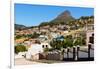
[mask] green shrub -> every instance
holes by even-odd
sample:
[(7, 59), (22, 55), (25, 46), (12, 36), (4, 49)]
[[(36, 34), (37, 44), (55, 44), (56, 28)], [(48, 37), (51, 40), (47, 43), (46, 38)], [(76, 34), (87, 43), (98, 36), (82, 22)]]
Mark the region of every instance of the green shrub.
[(19, 52), (23, 52), (27, 51), (26, 47), (23, 45), (18, 45), (16, 46), (15, 47), (15, 53), (18, 54)]

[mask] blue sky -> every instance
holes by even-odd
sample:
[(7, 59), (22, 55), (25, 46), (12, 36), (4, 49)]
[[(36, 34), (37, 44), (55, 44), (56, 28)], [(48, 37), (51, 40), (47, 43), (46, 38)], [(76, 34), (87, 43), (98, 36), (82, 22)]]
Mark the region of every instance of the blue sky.
[(27, 26), (37, 26), (38, 25), (42, 22), (47, 22), (52, 20), (58, 16), (56, 15), (58, 15), (64, 11), (66, 10), (70, 11), (72, 16), (76, 18), (78, 18), (82, 16), (89, 16), (94, 15), (94, 9), (92, 8), (88, 8), (76, 7), (62, 6), (55, 6), (41, 5), (35, 5), (31, 4), (33, 5), (29, 4), (20, 4), (16, 3), (14, 9), (15, 7), (14, 11), (15, 15), (14, 13), (15, 17), (15, 23), (18, 24), (24, 25)]

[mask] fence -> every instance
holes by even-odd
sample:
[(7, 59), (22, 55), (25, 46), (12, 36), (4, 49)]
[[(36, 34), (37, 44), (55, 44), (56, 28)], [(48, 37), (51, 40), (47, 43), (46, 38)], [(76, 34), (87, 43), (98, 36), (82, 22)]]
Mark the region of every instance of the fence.
[(46, 55), (46, 59), (49, 60), (62, 60), (63, 58), (61, 52), (50, 52)]
[(89, 44), (88, 47), (84, 48), (86, 47), (83, 47), (77, 46), (70, 48), (69, 47), (63, 50), (63, 53), (59, 52), (48, 52), (48, 54), (46, 54), (46, 58), (44, 59), (51, 60), (57, 60), (70, 61), (93, 61), (94, 59), (94, 46), (91, 44)]
[(94, 46), (91, 44), (89, 44), (87, 48), (84, 48), (79, 46), (71, 48), (67, 48), (67, 52), (65, 51), (63, 55), (64, 57), (64, 59), (62, 60), (67, 61), (72, 61), (70, 60), (74, 61), (77, 60), (75, 61), (80, 61), (84, 60), (82, 61), (88, 60), (86, 61), (92, 60), (90, 61), (94, 60)]

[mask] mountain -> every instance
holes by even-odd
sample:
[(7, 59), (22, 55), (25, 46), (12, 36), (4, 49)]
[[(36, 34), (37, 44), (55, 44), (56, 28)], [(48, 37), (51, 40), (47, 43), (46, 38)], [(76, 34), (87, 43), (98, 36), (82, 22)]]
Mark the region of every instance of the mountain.
[(71, 14), (67, 9), (66, 11), (65, 11), (60, 14), (53, 20), (50, 22), (56, 23), (54, 22), (58, 23), (61, 22), (65, 22), (65, 23), (69, 21), (74, 20), (74, 19)]
[(26, 29), (27, 27), (23, 25), (17, 24), (15, 24), (15, 29), (18, 30)]
[(49, 22), (43, 22), (38, 26), (44, 26), (49, 25), (53, 26), (51, 25), (64, 24), (68, 24), (66, 23), (72, 20), (76, 20), (74, 19), (76, 18), (72, 17), (71, 13), (67, 10), (61, 13), (55, 18)]

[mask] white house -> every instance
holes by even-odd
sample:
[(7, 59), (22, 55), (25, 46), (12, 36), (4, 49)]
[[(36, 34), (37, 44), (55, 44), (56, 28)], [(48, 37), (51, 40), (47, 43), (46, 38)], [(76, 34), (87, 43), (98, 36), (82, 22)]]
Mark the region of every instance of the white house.
[(43, 42), (47, 40), (48, 38), (48, 36), (44, 35), (40, 35), (38, 39), (39, 39), (40, 42)]
[(51, 36), (54, 38), (56, 38), (60, 36), (60, 34), (58, 33), (51, 33)]
[(32, 44), (30, 48), (29, 48), (27, 53), (26, 54), (26, 59), (38, 60), (39, 58), (39, 53), (43, 53), (45, 47), (46, 48), (50, 48), (50, 45), (47, 43), (43, 43), (39, 44)]

